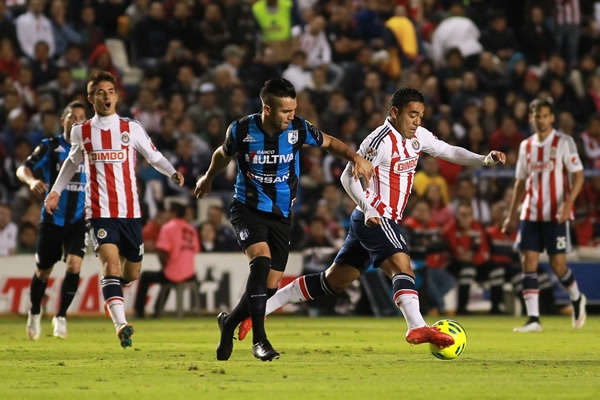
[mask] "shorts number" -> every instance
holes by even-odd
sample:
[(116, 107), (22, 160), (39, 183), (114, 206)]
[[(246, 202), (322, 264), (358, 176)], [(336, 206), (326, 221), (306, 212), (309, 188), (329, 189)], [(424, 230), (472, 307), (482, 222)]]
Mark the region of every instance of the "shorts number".
[(566, 249), (567, 245), (565, 236), (560, 236), (556, 238), (556, 247), (559, 251), (560, 250)]
[(144, 253), (144, 244), (141, 244), (139, 247), (139, 254), (141, 257)]

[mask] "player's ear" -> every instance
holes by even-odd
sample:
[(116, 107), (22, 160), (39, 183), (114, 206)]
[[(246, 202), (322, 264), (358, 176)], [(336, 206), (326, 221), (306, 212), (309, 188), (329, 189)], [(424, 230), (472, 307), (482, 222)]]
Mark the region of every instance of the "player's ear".
[(94, 104), (93, 97), (92, 95), (88, 95), (87, 98), (88, 102), (93, 105)]
[(263, 112), (265, 115), (269, 115), (271, 110), (271, 107), (269, 105), (265, 104), (263, 104)]

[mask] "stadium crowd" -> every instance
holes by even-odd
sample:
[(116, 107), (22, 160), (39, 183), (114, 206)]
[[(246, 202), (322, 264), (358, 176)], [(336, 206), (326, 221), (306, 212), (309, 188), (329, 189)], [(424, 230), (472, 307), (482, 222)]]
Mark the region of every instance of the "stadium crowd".
[[(234, 165), (213, 182), (214, 205), (204, 208), (193, 199), (194, 184), (209, 166), (211, 153), (223, 142), (227, 126), (237, 118), (260, 110), (259, 90), (267, 79), (282, 76), (294, 83), (298, 94), (298, 114), (353, 148), (384, 120), (391, 93), (402, 85), (420, 90), (426, 98), (426, 114), (422, 124), (443, 140), (485, 155), (492, 148), (506, 152), (508, 162), (485, 173), (429, 157), (422, 157), (414, 181), (414, 193), (403, 220), (416, 268), (422, 269), (430, 308), (445, 312), (443, 298), (456, 271), (468, 265), (486, 273), (458, 280), (457, 285), (470, 285), (482, 275), (491, 288), (492, 312), (500, 312), (501, 302), (494, 291), (521, 271), (511, 241), (500, 229), (510, 201), (519, 142), (531, 134), (527, 105), (538, 95), (553, 97), (557, 128), (574, 138), (587, 171), (585, 187), (578, 199), (572, 233), (576, 246), (595, 246), (600, 240), (600, 177), (592, 173), (600, 164), (600, 29), (593, 13), (600, 2), (577, 0), (508, 2), (501, 0), (45, 0), (0, 0), (0, 255), (33, 252), (42, 202), (15, 176), (15, 171), (43, 138), (61, 134), (60, 114), (67, 103), (77, 99), (87, 105), (85, 83), (92, 72), (105, 69), (117, 76), (120, 96), (118, 114), (140, 120), (155, 145), (185, 177), (185, 186), (179, 188), (147, 165), (139, 168), (139, 191), (143, 195), (145, 251), (150, 251), (166, 218), (164, 199), (176, 198), (188, 204), (188, 220), (197, 225), (202, 251), (240, 251), (226, 216), (233, 192)], [(294, 205), (292, 250), (304, 252), (306, 272), (326, 268), (343, 241), (355, 203), (344, 193), (339, 180), (345, 164), (318, 148), (306, 148), (302, 153), (299, 195)]]

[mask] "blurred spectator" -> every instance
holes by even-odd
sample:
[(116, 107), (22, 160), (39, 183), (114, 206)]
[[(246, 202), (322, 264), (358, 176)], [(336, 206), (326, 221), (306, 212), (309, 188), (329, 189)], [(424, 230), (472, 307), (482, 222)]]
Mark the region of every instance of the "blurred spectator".
[(252, 10), (252, 6), (255, 0), (232, 0), (227, 7), (226, 14), (227, 27), (231, 37), (231, 41), (236, 45), (244, 49), (247, 55), (255, 55), (256, 36), (257, 28), (255, 19)]
[(35, 224), (28, 222), (22, 222), (19, 226), (18, 231), (18, 235), (16, 251), (17, 254), (35, 254), (36, 250), (37, 230)]
[(503, 62), (508, 62), (516, 51), (517, 47), (517, 43), (516, 36), (512, 28), (508, 26), (505, 13), (501, 10), (491, 10), (489, 14), (489, 24), (483, 28), (480, 42), (482, 43), (483, 48), (495, 55)]
[(528, 64), (533, 65), (539, 65), (543, 62), (547, 61), (556, 48), (553, 35), (549, 28), (544, 23), (545, 17), (544, 10), (541, 6), (534, 4), (529, 9), (528, 18), (525, 24), (521, 26), (519, 34), (520, 45), (522, 53), (524, 54)]
[[(161, 226), (156, 242), (156, 251), (161, 267), (161, 271), (145, 271), (141, 273), (134, 307), (137, 318), (144, 318), (144, 311), (148, 289), (151, 283), (176, 283), (196, 280), (194, 257), (200, 250), (197, 232), (193, 226), (184, 219), (186, 210), (185, 206), (176, 202), (172, 202), (169, 207), (169, 220)], [(157, 308), (155, 304), (155, 314), (157, 314)]]
[(424, 199), (428, 202), (429, 206), (429, 211), (431, 214), (433, 222), (434, 220), (439, 226), (443, 226), (450, 221), (453, 217), (453, 212), (451, 208), (448, 203), (444, 202), (442, 195), (442, 191), (439, 185), (432, 183), (427, 186), (424, 195)]
[(452, 1), (448, 10), (449, 16), (442, 21), (435, 29), (433, 33), (431, 49), (431, 57), (437, 67), (443, 66), (443, 57), (450, 48), (458, 48), (465, 61), (464, 62), (467, 69), (473, 69), (477, 63), (479, 54), (483, 49), (479, 41), (480, 36), (480, 32), (476, 25), (470, 19), (465, 16), (465, 8), (461, 1)]
[(192, 50), (196, 50), (203, 41), (203, 39), (196, 23), (192, 16), (192, 11), (190, 7), (190, 2), (183, 0), (177, 0), (174, 5), (172, 15), (167, 22), (170, 34), (169, 35), (170, 39), (177, 39), (181, 40), (185, 48)]
[[(118, 36), (117, 30), (120, 26), (118, 22), (120, 17), (122, 16), (127, 6), (128, 0), (106, 0), (102, 2), (95, 2), (93, 3), (96, 10), (96, 14), (98, 18), (98, 23), (103, 31), (104, 37), (109, 38)], [(154, 43), (153, 41), (149, 41), (146, 43)]]
[(215, 63), (222, 58), (222, 51), (229, 42), (231, 38), (230, 33), (227, 28), (227, 24), (223, 17), (221, 9), (217, 3), (209, 3), (205, 6), (204, 17), (199, 23), (199, 28), (203, 43), (204, 49), (207, 53), (212, 63)]
[(53, 108), (64, 108), (67, 104), (73, 100), (78, 91), (81, 93), (85, 93), (84, 87), (78, 86), (73, 79), (72, 70), (66, 67), (58, 67), (57, 72), (54, 79), (41, 89), (53, 98)]
[(380, 12), (381, 10), (380, 5), (377, 0), (365, 0), (363, 6), (355, 15), (356, 27), (361, 36), (362, 40), (370, 47), (376, 50), (382, 49), (384, 45), (383, 37), (384, 35), (384, 28)]
[(222, 243), (216, 241), (217, 235), (216, 228), (209, 222), (204, 222), (200, 224), (198, 229), (199, 235), (201, 252), (218, 252), (231, 251), (230, 249), (222, 248)]
[(81, 38), (79, 34), (71, 25), (67, 19), (66, 0), (51, 0), (50, 11), (51, 21), (55, 45), (55, 49), (56, 55), (62, 55), (65, 51), (68, 45), (72, 44), (79, 45), (81, 42)]
[(312, 74), (307, 62), (307, 58), (306, 53), (302, 50), (297, 50), (292, 53), (290, 62), (287, 68), (283, 72), (282, 77), (290, 81), (296, 89), (298, 94), (308, 87), (312, 80)]
[(181, 187), (177, 184), (168, 183), (169, 192), (168, 190), (166, 195), (176, 196), (180, 196), (187, 200), (192, 199), (196, 181), (203, 171), (202, 166), (206, 163), (200, 160), (197, 154), (193, 152), (192, 140), (188, 137), (178, 138), (175, 155), (169, 160), (175, 169), (183, 175), (185, 182), (183, 186)]
[(34, 49), (36, 44), (41, 41), (48, 43), (49, 49), (49, 56), (54, 57), (56, 49), (52, 25), (49, 19), (43, 13), (46, 0), (29, 0), (27, 10), (27, 12), (19, 16), (15, 21), (17, 36), (21, 49), (26, 56), (31, 59), (35, 58)]
[(17, 225), (12, 220), (12, 209), (10, 205), (6, 203), (0, 203), (0, 256), (14, 255), (16, 253), (18, 230)]
[(498, 128), (500, 112), (499, 107), (499, 102), (498, 98), (495, 94), (489, 93), (484, 95), (482, 100), (481, 115), (480, 119), (482, 132), (484, 133), (485, 137), (488, 137), (490, 133), (494, 131)]
[(224, 61), (219, 65), (226, 69), (230, 73), (231, 77), (231, 85), (237, 85), (241, 84), (239, 77), (239, 69), (243, 63), (246, 52), (239, 46), (230, 44), (226, 46), (223, 50), (223, 55)]
[(37, 92), (33, 83), (33, 72), (32, 67), (28, 64), (22, 64), (18, 72), (17, 78), (13, 84), (14, 87), (18, 93), (22, 105), (27, 112), (34, 112), (37, 99)]
[(360, 91), (364, 89), (365, 78), (367, 73), (373, 69), (371, 58), (372, 58), (372, 50), (368, 47), (364, 46), (358, 49), (355, 60), (346, 64), (344, 68), (343, 79), (340, 85), (340, 90), (343, 90), (345, 95), (349, 98), (352, 98), (357, 95)]
[[(206, 128), (210, 117), (217, 117), (224, 121), (225, 112), (217, 105), (216, 98), (216, 86), (211, 82), (206, 82), (199, 86), (199, 97), (197, 102), (190, 105), (185, 114), (193, 119), (195, 131), (206, 132)], [(205, 139), (214, 149), (222, 144), (222, 139), (217, 145), (213, 136), (207, 136)], [(218, 138), (225, 139), (220, 134)]]
[(554, 29), (556, 45), (556, 49), (566, 60), (569, 65), (576, 65), (578, 58), (578, 48), (580, 36), (580, 28), (582, 20), (581, 0), (562, 0), (560, 1), (554, 1)]
[(88, 67), (82, 58), (82, 53), (79, 46), (71, 44), (66, 47), (65, 53), (61, 55), (56, 64), (58, 68), (66, 68), (70, 70), (71, 74), (71, 78), (76, 86), (81, 88), (85, 87), (88, 74)]
[(249, 107), (247, 95), (245, 87), (241, 85), (235, 85), (232, 89), (228, 105), (225, 110), (225, 119), (226, 125), (246, 115), (254, 112), (259, 110), (254, 110)]
[(600, 168), (600, 113), (595, 113), (589, 120), (586, 130), (581, 133), (581, 137), (583, 142), (583, 146), (584, 152), (581, 156), (583, 157), (586, 168)]
[(6, 0), (0, 0), (0, 38), (9, 40), (11, 43), (15, 53), (18, 54), (19, 52), (19, 43), (17, 39), (16, 28), (7, 9)]
[(481, 198), (471, 178), (465, 176), (459, 180), (455, 194), (455, 198), (451, 206), (455, 214), (458, 212), (458, 208), (461, 203), (465, 202), (470, 204), (475, 220), (484, 225), (487, 225), (490, 221), (490, 212), (488, 202)]
[(40, 127), (36, 130), (31, 133), (29, 137), (29, 141), (32, 149), (36, 147), (41, 143), (42, 139), (58, 136), (60, 127), (60, 120), (58, 116), (54, 111), (47, 110), (41, 113)]
[(439, 173), (439, 166), (436, 159), (434, 157), (427, 155), (422, 155), (420, 159), (420, 167), (414, 176), (413, 189), (418, 196), (423, 196), (430, 185), (435, 184), (440, 188), (442, 201), (446, 204), (450, 201), (448, 184), (444, 178)]
[(95, 47), (88, 60), (88, 64), (91, 70), (101, 70), (110, 72), (115, 77), (119, 94), (119, 99), (121, 103), (124, 103), (127, 98), (122, 82), (122, 77), (120, 73), (113, 64), (111, 55), (106, 45), (102, 43)]
[(128, 18), (130, 27), (133, 27), (141, 20), (148, 15), (148, 12), (150, 0), (133, 0), (129, 6), (126, 9), (124, 14)]
[(34, 57), (31, 63), (33, 78), (32, 86), (39, 87), (46, 84), (55, 78), (57, 74), (56, 66), (54, 62), (50, 57), (48, 43), (44, 41), (40, 41), (35, 44), (34, 51)]
[(20, 108), (13, 108), (8, 115), (8, 122), (4, 127), (2, 134), (3, 138), (3, 146), (8, 155), (15, 155), (15, 149), (19, 140), (29, 142), (30, 131), (28, 129), (26, 125), (26, 116), (24, 110)]
[(444, 237), (441, 227), (432, 217), (428, 201), (420, 197), (414, 203), (409, 217), (403, 221), (403, 225), (406, 229), (407, 238), (411, 251), (411, 261), (417, 269), (424, 269), (426, 283), (425, 290), (431, 303), (434, 312), (441, 315), (445, 315), (447, 311), (444, 297), (451, 289), (455, 287), (456, 281), (453, 275), (449, 273), (446, 269), (450, 262), (447, 243)]
[[(261, 47), (270, 47), (273, 52), (273, 60), (278, 63), (289, 62), (294, 46), (292, 36), (292, 27), (297, 22), (298, 18), (295, 12), (293, 0), (258, 0), (252, 6), (252, 12), (259, 28)], [(258, 83), (261, 85), (266, 80), (262, 80)]]
[(510, 148), (519, 148), (521, 141), (525, 139), (525, 137), (518, 129), (515, 119), (510, 115), (504, 115), (501, 120), (500, 126), (496, 131), (492, 132), (489, 138), (489, 144), (490, 148), (497, 149), (501, 151), (505, 151)]
[(498, 60), (494, 58), (493, 54), (488, 51), (482, 51), (479, 56), (479, 62), (475, 71), (476, 77), (477, 75), (478, 88), (481, 92), (488, 93), (486, 92), (495, 93), (499, 98), (503, 98), (509, 86), (509, 81), (502, 71)]
[(326, 30), (328, 38), (332, 48), (332, 61), (342, 66), (355, 60), (357, 52), (364, 44), (353, 18), (350, 6), (341, 3), (334, 8)]
[(7, 37), (5, 37), (0, 40), (0, 70), (1, 72), (9, 75), (13, 80), (17, 79), (19, 69), (21, 64), (16, 55), (15, 49), (12, 41)]
[(81, 11), (80, 17), (80, 21), (77, 28), (81, 41), (81, 45), (82, 57), (85, 59), (89, 57), (97, 46), (103, 43), (105, 35), (101, 27), (97, 24), (96, 15), (96, 9), (88, 3), (85, 4)]
[(161, 227), (168, 221), (169, 217), (169, 212), (160, 206), (154, 218), (149, 219), (144, 225), (142, 229), (142, 237), (144, 245), (144, 251), (150, 253), (156, 252), (156, 245)]
[[(282, 71), (278, 63), (277, 56), (273, 48), (265, 45), (255, 59), (241, 66), (238, 74), (240, 79), (246, 87), (249, 99), (256, 99), (259, 95), (260, 90), (265, 81), (277, 77), (281, 76)], [(256, 108), (260, 108), (260, 102), (258, 102)]]
[(239, 248), (234, 230), (230, 224), (225, 218), (225, 213), (222, 206), (215, 205), (211, 205), (208, 210), (206, 221), (201, 222), (206, 222), (211, 224), (215, 229), (216, 233), (215, 246), (223, 251), (237, 251)]
[(388, 19), (385, 23), (384, 37), (386, 42), (386, 48), (389, 54), (389, 60), (384, 66), (384, 70), (389, 79), (396, 81), (401, 77), (402, 72), (412, 66), (419, 52), (418, 40), (413, 22), (408, 17), (405, 5), (396, 5), (394, 8), (394, 15)]
[(158, 107), (154, 92), (149, 89), (142, 88), (138, 93), (136, 102), (133, 105), (131, 109), (131, 114), (134, 119), (138, 120), (149, 134), (153, 136), (160, 131), (160, 125), (163, 113)]
[(177, 138), (176, 137), (176, 131), (177, 123), (175, 119), (167, 112), (164, 116), (161, 121), (161, 128), (159, 133), (153, 137), (153, 142), (156, 147), (167, 157), (174, 155), (176, 147)]
[(165, 16), (165, 12), (163, 3), (159, 1), (152, 1), (150, 5), (148, 14), (136, 23), (133, 27), (131, 38), (132, 51), (134, 56), (133, 58), (139, 66), (145, 69), (150, 69), (156, 67), (159, 61), (163, 56), (167, 49), (170, 36), (168, 25), (164, 22)]

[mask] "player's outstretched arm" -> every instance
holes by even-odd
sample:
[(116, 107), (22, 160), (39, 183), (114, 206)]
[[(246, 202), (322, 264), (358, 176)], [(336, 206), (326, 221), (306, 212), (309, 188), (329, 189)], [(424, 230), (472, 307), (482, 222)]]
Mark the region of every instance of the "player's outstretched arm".
[(212, 156), (210, 165), (206, 173), (197, 181), (194, 193), (197, 198), (200, 199), (210, 191), (214, 177), (224, 170), (229, 164), (233, 157), (228, 156), (224, 151), (222, 145), (216, 149)]
[(22, 165), (17, 168), (16, 175), (19, 180), (28, 185), (32, 193), (40, 198), (43, 196), (48, 188), (48, 184), (39, 179), (35, 178), (30, 168), (29, 168), (24, 165)]
[(69, 156), (63, 163), (59, 173), (52, 188), (47, 196), (45, 200), (45, 207), (47, 211), (51, 214), (58, 208), (58, 204), (60, 197), (60, 195), (70, 180), (77, 170), (81, 161), (80, 159), (76, 165), (73, 161)]
[(365, 195), (361, 182), (355, 179), (353, 175), (351, 163), (348, 163), (340, 178), (341, 183), (348, 194), (363, 212), (365, 215), (365, 225), (370, 226), (380, 223), (381, 217), (378, 211), (370, 205)]

